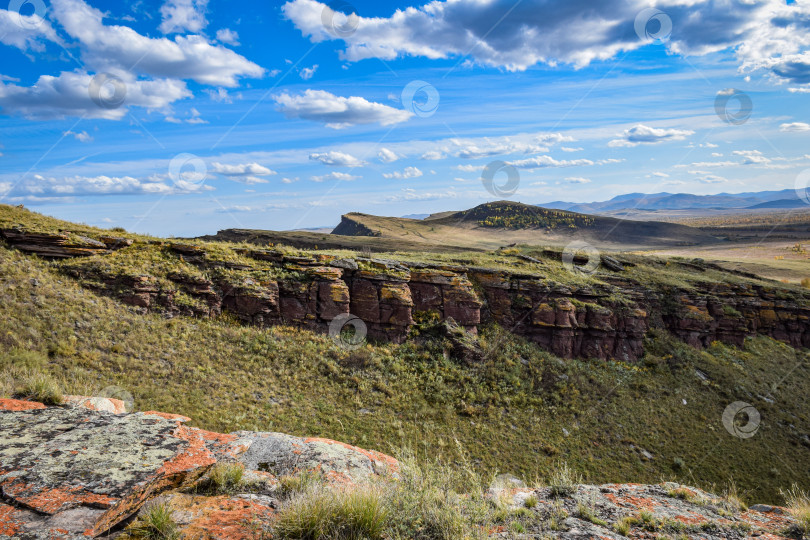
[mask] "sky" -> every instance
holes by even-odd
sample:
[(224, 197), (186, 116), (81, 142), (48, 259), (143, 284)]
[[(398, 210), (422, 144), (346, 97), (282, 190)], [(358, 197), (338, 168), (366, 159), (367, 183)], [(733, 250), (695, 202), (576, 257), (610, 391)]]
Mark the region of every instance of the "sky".
[(223, 0), (12, 0), (0, 9), (0, 200), (67, 220), (163, 236), (201, 235), (227, 228), (295, 229), (334, 226), (347, 211), (396, 216), (465, 209), (487, 201), (506, 199), (534, 204), (558, 200), (587, 203), (633, 192), (711, 194), (806, 188), (810, 160), (810, 1), (770, 0), (524, 0), (344, 1), (230, 2)]

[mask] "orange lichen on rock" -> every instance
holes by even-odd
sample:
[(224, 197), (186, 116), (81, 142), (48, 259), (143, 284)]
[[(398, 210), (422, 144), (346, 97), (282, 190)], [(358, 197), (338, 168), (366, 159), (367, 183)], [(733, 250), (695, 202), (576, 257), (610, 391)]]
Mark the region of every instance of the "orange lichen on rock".
[(173, 510), (184, 517), (183, 521), (187, 522), (183, 528), (184, 536), (191, 538), (217, 540), (250, 540), (257, 537), (257, 531), (267, 527), (274, 517), (275, 513), (272, 507), (248, 499), (223, 496), (206, 497), (177, 494), (172, 496), (170, 505)]
[(12, 399), (0, 399), (0, 410), (7, 411), (20, 411), (42, 409), (47, 407), (43, 404), (38, 402)]
[(13, 537), (21, 528), (24, 523), (18, 516), (18, 509), (0, 502), (0, 536), (4, 536)]
[(141, 414), (146, 415), (158, 416), (167, 420), (175, 420), (179, 422), (190, 422), (191, 420), (190, 418), (182, 415), (162, 412), (156, 411), (145, 411)]
[(374, 450), (367, 450), (341, 442), (328, 439), (312, 437), (304, 439), (305, 443), (318, 442), (328, 444), (337, 445), (342, 447), (359, 453), (366, 456), (373, 462), (382, 464), (387, 468), (389, 472), (399, 472), (399, 463), (395, 458)]
[(2, 485), (3, 491), (6, 495), (12, 497), (18, 502), (38, 512), (49, 514), (54, 514), (67, 508), (84, 505), (99, 508), (109, 508), (117, 499), (104, 495), (89, 492), (81, 486), (73, 486), (61, 488), (50, 488), (39, 491), (31, 495), (27, 494), (33, 491), (31, 486), (21, 483), (11, 483)]

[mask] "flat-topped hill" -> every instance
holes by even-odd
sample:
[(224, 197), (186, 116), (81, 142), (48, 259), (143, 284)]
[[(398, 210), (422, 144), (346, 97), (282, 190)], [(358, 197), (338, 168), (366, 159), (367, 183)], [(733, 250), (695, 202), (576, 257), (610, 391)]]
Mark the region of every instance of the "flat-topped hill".
[(612, 249), (631, 249), (716, 244), (719, 239), (698, 229), (683, 225), (661, 222), (629, 221), (608, 217), (594, 216), (561, 210), (548, 209), (515, 202), (499, 201), (483, 204), (468, 210), (435, 214), (423, 220), (376, 216), (354, 213), (344, 215), (340, 224), (332, 231), (332, 235), (372, 237), (418, 243), (491, 249), (511, 243), (563, 245), (575, 240), (584, 241), (596, 247)]

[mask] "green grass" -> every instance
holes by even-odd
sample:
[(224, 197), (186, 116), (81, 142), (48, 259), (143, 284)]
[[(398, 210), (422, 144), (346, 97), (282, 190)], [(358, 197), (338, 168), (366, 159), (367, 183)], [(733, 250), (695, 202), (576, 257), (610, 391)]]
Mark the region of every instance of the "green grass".
[(799, 530), (804, 534), (810, 533), (810, 496), (807, 492), (802, 490), (794, 483), (791, 488), (783, 492), (783, 495), (788, 511), (797, 522)]
[(389, 515), (382, 490), (376, 486), (356, 486), (339, 489), (315, 488), (298, 494), (286, 502), (278, 513), (278, 518), (274, 528), (278, 538), (294, 540), (377, 540), (382, 538)]
[(217, 494), (232, 494), (246, 487), (243, 479), (244, 471), (244, 465), (240, 463), (218, 462), (192, 487), (194, 492), (214, 495)]
[(148, 540), (176, 540), (180, 538), (180, 534), (176, 523), (173, 518), (170, 506), (166, 503), (153, 503), (143, 509), (141, 514), (136, 520), (125, 532), (130, 538)]
[(572, 470), (564, 461), (553, 470), (548, 483), (552, 497), (568, 497), (574, 493), (577, 485), (583, 483), (582, 477)]
[[(90, 395), (112, 385), (134, 395), (134, 410), (160, 410), (191, 416), (193, 425), (222, 432), (244, 429), (326, 437), (385, 452), (402, 446), (412, 447), (417, 457), (431, 456), (453, 464), (464, 461), (457, 439), (478, 474), (508, 473), (523, 478), (550, 478), (562, 457), (590, 482), (657, 482), (664, 479), (697, 486), (722, 485), (733, 476), (748, 502), (779, 503), (779, 489), (793, 482), (810, 485), (810, 472), (804, 466), (806, 449), (794, 443), (801, 434), (810, 432), (810, 414), (800, 397), (810, 394), (810, 366), (807, 354), (765, 337), (749, 338), (741, 349), (717, 343), (700, 352), (660, 331), (651, 332), (645, 346), (647, 354), (638, 364), (580, 359), (563, 360), (494, 325), (484, 327), (478, 340), (485, 361), (469, 366), (452, 357), (452, 345), (436, 335), (400, 345), (371, 343), (355, 351), (342, 350), (327, 337), (286, 327), (264, 329), (243, 326), (228, 316), (208, 320), (145, 314), (81, 287), (64, 273), (67, 267), (110, 263), (115, 272), (134, 273), (143, 264), (156, 264), (166, 276), (176, 269), (195, 271), (161, 245), (137, 244), (106, 259), (49, 263), (0, 246), (0, 391), (4, 396), (21, 395), (28, 372), (55, 380), (61, 393)], [(576, 280), (555, 261), (544, 259), (542, 268), (497, 253), (433, 255), (431, 260), (501, 266)], [(749, 401), (764, 419), (756, 436), (743, 441), (730, 435), (720, 422), (726, 405), (737, 400)], [(677, 281), (696, 279), (686, 270), (650, 262), (627, 273), (633, 280), (657, 273)], [(211, 260), (244, 261), (229, 243), (211, 248)], [(645, 461), (632, 448), (644, 448), (656, 457)], [(720, 273), (706, 271), (703, 280), (721, 279)], [(517, 247), (523, 254), (537, 254), (537, 248)], [(333, 256), (353, 256), (353, 252), (333, 250)], [(697, 368), (709, 378), (705, 382), (694, 374)], [(424, 255), (409, 253), (413, 261)]]

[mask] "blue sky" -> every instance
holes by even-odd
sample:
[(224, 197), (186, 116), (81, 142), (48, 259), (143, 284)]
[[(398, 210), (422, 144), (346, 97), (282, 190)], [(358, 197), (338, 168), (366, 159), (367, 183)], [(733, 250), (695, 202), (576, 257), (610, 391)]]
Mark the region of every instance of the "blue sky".
[[(222, 0), (51, 0), (14, 0), (0, 12), (0, 123), (0, 196), (5, 204), (19, 204), (66, 219), (160, 235), (197, 235), (231, 227), (286, 229), (335, 225), (346, 211), (399, 215), (460, 209), (503, 197), (528, 203), (601, 200), (629, 192), (686, 192), (703, 194), (794, 188), (798, 174), (810, 167), (810, 7), (782, 1), (647, 0), (438, 0), (432, 3), (355, 1), (331, 7), (313, 0), (236, 4)], [(497, 160), (516, 171), (520, 178), (515, 193), (488, 193), (480, 179), (484, 167)], [(739, 113), (736, 96), (719, 115), (715, 104), (736, 90), (753, 108)], [(499, 172), (495, 184), (506, 182), (506, 171)]]

